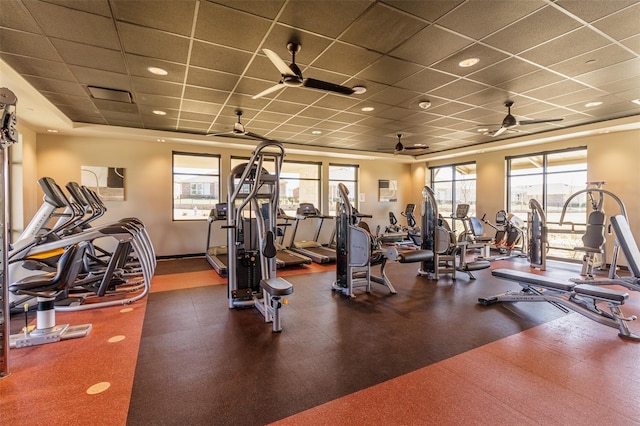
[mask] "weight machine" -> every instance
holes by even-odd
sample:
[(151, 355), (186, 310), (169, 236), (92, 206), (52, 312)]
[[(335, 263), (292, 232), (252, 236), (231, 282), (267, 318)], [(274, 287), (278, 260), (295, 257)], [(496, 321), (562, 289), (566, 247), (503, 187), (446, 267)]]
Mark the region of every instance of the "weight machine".
[[(572, 200), (580, 195), (585, 194), (590, 202), (592, 210), (587, 217), (587, 224), (585, 232), (582, 238), (583, 246), (573, 248), (575, 251), (584, 252), (581, 275), (591, 277), (595, 268), (599, 268), (606, 267), (606, 252), (605, 245), (606, 241), (605, 232), (607, 219), (604, 210), (604, 206), (605, 196), (609, 196), (617, 203), (620, 214), (627, 219), (626, 207), (619, 197), (609, 191), (601, 188), (607, 182), (601, 181), (595, 181), (591, 182), (587, 182), (587, 188), (576, 192), (570, 196), (565, 202), (559, 221), (559, 225), (570, 224), (573, 230), (575, 223), (563, 220)], [(613, 278), (615, 274), (615, 270), (619, 250), (619, 246), (615, 245), (613, 249), (612, 258), (609, 274), (609, 278)]]
[(9, 375), (9, 356), (10, 324), (8, 278), (8, 266), (9, 232), (7, 224), (10, 208), (8, 200), (8, 147), (18, 142), (16, 110), (17, 96), (10, 90), (3, 87), (0, 91), (0, 192), (0, 379)]
[[(275, 241), (279, 194), (279, 178), (285, 153), (281, 143), (268, 140), (262, 142), (257, 146), (248, 162), (235, 167), (228, 176), (227, 187), (227, 209), (228, 265), (228, 290), (229, 308), (256, 307), (263, 316), (266, 322), (272, 322), (273, 333), (282, 331), (280, 310), (287, 300), (282, 297), (293, 293), (293, 287), (288, 281), (276, 276), (276, 258), (277, 250)], [(272, 159), (275, 167), (275, 171), (272, 175), (262, 166), (266, 159)], [(248, 209), (249, 217), (243, 215)]]
[(537, 268), (542, 271), (546, 270), (546, 255), (549, 247), (548, 236), (548, 231), (546, 219), (546, 215), (542, 207), (538, 201), (534, 199), (530, 199), (529, 203), (530, 211), (528, 214), (528, 224), (527, 233), (528, 239), (528, 256), (531, 268)]
[[(387, 287), (393, 295), (397, 292), (385, 274), (384, 270), (387, 260), (398, 260), (398, 252), (392, 247), (385, 251), (381, 250), (377, 240), (371, 235), (364, 222), (358, 222), (358, 218), (366, 216), (357, 213), (350, 203), (348, 196), (348, 188), (340, 182), (338, 186), (340, 198), (337, 207), (336, 228), (336, 279), (332, 286), (332, 290), (340, 292), (355, 299), (354, 288), (363, 286), (368, 294), (371, 290), (371, 282), (377, 283)], [(381, 265), (381, 276), (371, 275), (371, 265)]]
[(423, 200), (422, 204), (421, 249), (431, 251), (433, 256), (422, 261), (418, 274), (438, 279), (442, 273), (450, 273), (455, 280), (457, 271), (467, 273), (471, 279), (476, 279), (471, 272), (491, 267), (488, 261), (481, 260), (466, 262), (465, 255), (467, 246), (465, 241), (458, 241), (454, 232), (449, 229), (444, 220), (440, 217), (434, 192), (429, 186), (425, 186), (422, 192)]

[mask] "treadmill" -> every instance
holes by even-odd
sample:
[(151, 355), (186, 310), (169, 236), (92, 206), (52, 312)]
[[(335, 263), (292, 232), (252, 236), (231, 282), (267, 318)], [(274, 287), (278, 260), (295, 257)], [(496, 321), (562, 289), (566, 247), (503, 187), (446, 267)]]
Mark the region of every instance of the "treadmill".
[[(320, 264), (331, 263), (336, 261), (336, 251), (334, 248), (326, 247), (317, 242), (318, 240), (324, 219), (332, 217), (323, 215), (319, 212), (312, 203), (301, 203), (298, 209), (293, 230), (291, 250), (308, 257), (314, 262)], [(315, 234), (314, 239), (310, 241), (296, 241), (295, 238), (300, 221), (309, 218), (314, 218), (318, 219), (318, 223)]]
[(295, 220), (295, 217), (288, 216), (283, 209), (279, 208), (278, 215), (278, 219), (285, 221), (277, 225), (279, 240), (276, 245), (277, 249), (276, 260), (276, 267), (281, 268), (304, 265), (312, 263), (312, 259), (304, 255), (286, 248), (284, 244), (284, 240), (286, 232), (286, 228), (291, 225), (288, 221)]
[(227, 245), (214, 246), (210, 246), (211, 240), (211, 229), (214, 221), (226, 221), (227, 217), (227, 203), (218, 203), (210, 212), (208, 219), (207, 249), (205, 255), (206, 259), (216, 272), (223, 277), (227, 276), (227, 263), (228, 265), (227, 249)]

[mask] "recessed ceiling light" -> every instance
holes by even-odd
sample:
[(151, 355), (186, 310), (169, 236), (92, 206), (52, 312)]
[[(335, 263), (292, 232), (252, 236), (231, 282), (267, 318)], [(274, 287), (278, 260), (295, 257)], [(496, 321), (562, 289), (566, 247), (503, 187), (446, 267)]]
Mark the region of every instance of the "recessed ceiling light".
[(475, 65), (480, 61), (479, 58), (467, 58), (469, 59), (465, 59), (459, 62), (459, 66), (464, 68), (469, 67), (471, 67)]
[(431, 106), (431, 102), (427, 100), (419, 102), (418, 106), (423, 109), (427, 109)]
[(421, 143), (416, 143), (412, 146), (417, 147), (422, 147), (426, 146), (425, 144)]
[(363, 94), (367, 91), (366, 87), (362, 86), (355, 86), (351, 89), (354, 91), (354, 94)]
[(318, 130), (314, 130), (310, 132), (313, 133), (311, 134), (318, 135), (322, 133), (322, 131)]
[(638, 105), (640, 105), (640, 99), (635, 99), (630, 102), (632, 102)]
[(163, 139), (159, 138), (155, 140), (158, 142), (162, 142), (161, 143), (166, 141), (164, 140), (166, 139)]
[(489, 131), (489, 129), (487, 128), (479, 128), (478, 127), (477, 132), (483, 133)]
[(374, 107), (364, 107), (360, 109), (364, 112), (369, 112), (374, 110)]
[(159, 110), (153, 110), (152, 112), (153, 114), (163, 116), (167, 114), (165, 111)]
[(50, 133), (59, 133), (59, 131), (55, 129), (47, 129), (47, 132)]
[(603, 102), (599, 101), (595, 101), (593, 102), (589, 102), (584, 105), (585, 107), (589, 108), (598, 106), (602, 105)]
[(164, 76), (168, 75), (168, 71), (167, 71), (164, 69), (157, 67), (156, 67), (151, 66), (146, 69), (151, 73), (157, 75)]

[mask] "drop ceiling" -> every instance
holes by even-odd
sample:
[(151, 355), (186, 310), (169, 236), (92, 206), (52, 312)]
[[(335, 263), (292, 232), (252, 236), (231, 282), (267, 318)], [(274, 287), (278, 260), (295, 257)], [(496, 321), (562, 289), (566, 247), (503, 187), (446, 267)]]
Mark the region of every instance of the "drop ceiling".
[[(640, 74), (640, 2), (621, 0), (602, 1), (526, 0), (348, 1), (268, 0), (171, 1), (101, 0), (4, 0), (0, 2), (0, 58), (73, 122), (200, 135), (231, 132), (239, 108), (246, 131), (303, 148), (344, 148), (355, 152), (392, 153), (397, 140), (395, 134), (402, 133), (404, 146), (423, 144), (429, 148), (403, 152), (407, 155), (434, 154), (516, 137), (639, 115)], [(260, 98), (252, 97), (279, 82), (281, 74), (261, 49), (270, 49), (288, 64), (292, 60), (286, 44), (293, 41), (303, 46), (295, 59), (304, 76), (350, 87), (364, 86), (366, 93), (347, 96), (300, 87), (287, 87)], [(503, 102), (513, 100), (512, 114), (520, 121), (563, 117), (562, 121), (521, 126), (493, 137), (484, 130), (497, 131), (507, 112)], [(98, 99), (91, 88), (110, 89), (126, 93), (114, 99)], [(460, 61), (471, 58), (480, 59), (473, 67), (459, 67)], [(148, 67), (166, 69), (167, 75), (151, 74)], [(423, 100), (431, 103), (427, 110), (418, 106)]]

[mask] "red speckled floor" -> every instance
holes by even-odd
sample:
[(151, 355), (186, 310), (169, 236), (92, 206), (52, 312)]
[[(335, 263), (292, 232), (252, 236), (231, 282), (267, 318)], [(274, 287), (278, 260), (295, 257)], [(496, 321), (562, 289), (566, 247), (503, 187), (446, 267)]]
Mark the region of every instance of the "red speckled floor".
[[(456, 282), (445, 277), (436, 283), (415, 276), (415, 265), (392, 264), (387, 271), (399, 293), (390, 297), (385, 288), (376, 287), (373, 293), (349, 301), (331, 292), (332, 266), (320, 266), (284, 272), (296, 289), (283, 311), (284, 332), (274, 335), (255, 310), (227, 310), (224, 281), (208, 268), (193, 268), (174, 275), (170, 265), (153, 279), (150, 297), (133, 305), (57, 315), (58, 323), (93, 323), (93, 329), (88, 337), (10, 351), (10, 376), (0, 380), (1, 425), (41, 424), (90, 425), (178, 424), (389, 425), (525, 424), (620, 425), (640, 424), (640, 344), (619, 339), (617, 331), (573, 313), (565, 315), (546, 304), (509, 304), (481, 307), (473, 302), (479, 294), (487, 296), (518, 284), (493, 279), (488, 271), (477, 272), (475, 283), (463, 275)], [(575, 277), (577, 268), (553, 264), (545, 274), (560, 278)], [(640, 313), (640, 294), (631, 292), (623, 311), (628, 315)], [(528, 270), (527, 263), (506, 261), (491, 266)], [(104, 381), (110, 385), (103, 393), (88, 395), (86, 389)], [(640, 325), (633, 321), (629, 328), (640, 334)]]

